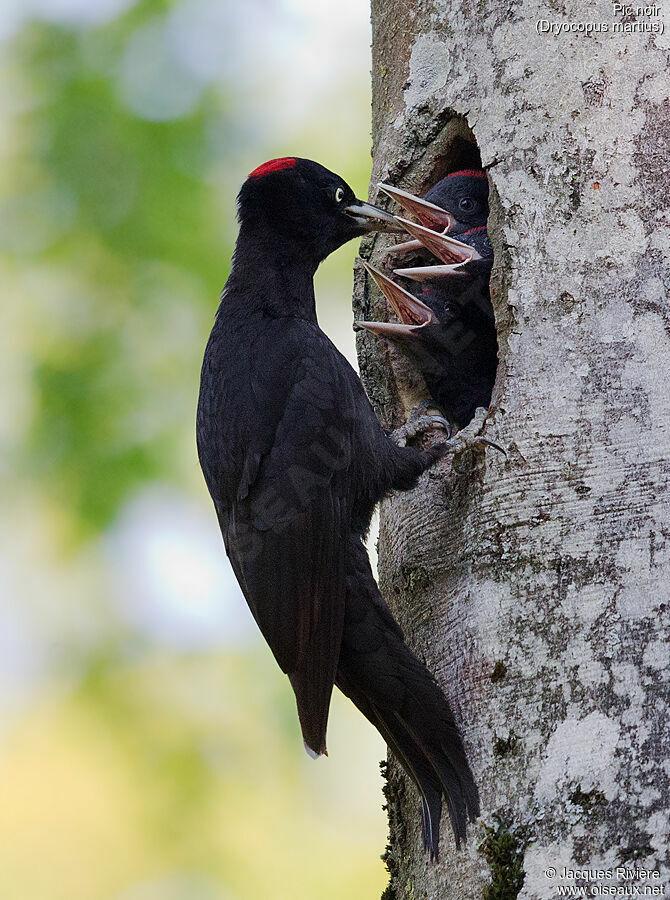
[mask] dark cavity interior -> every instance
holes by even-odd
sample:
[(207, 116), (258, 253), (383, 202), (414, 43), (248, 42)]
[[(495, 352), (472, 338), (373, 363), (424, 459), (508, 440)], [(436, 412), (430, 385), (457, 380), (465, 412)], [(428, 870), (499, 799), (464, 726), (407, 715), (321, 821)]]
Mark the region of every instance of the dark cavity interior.
[[(489, 189), (489, 205), (484, 207), (483, 218), (467, 225), (461, 222), (447, 229), (446, 233), (473, 247), (481, 257), (458, 267), (459, 275), (454, 269), (440, 271), (448, 252), (440, 259), (423, 246), (397, 253), (391, 248), (385, 263), (385, 271), (397, 283), (431, 307), (440, 322), (429, 325), (398, 343), (422, 374), (432, 398), (453, 425), (463, 429), (471, 420), (477, 407), (490, 407), (498, 366), (498, 339), (495, 314), (491, 299), (490, 285), (494, 262), (492, 245), (487, 227), (491, 195)], [(456, 118), (446, 129), (443, 141), (437, 141), (437, 153), (431, 158), (422, 160), (419, 178), (404, 178), (393, 185), (445, 208), (457, 218), (464, 217), (468, 190), (481, 198), (485, 194), (489, 179), (481, 169), (481, 157), (473, 135), (464, 119)], [(437, 267), (434, 275), (424, 278), (417, 272), (408, 278), (395, 270), (417, 270), (428, 266)], [(417, 215), (399, 211), (397, 203), (388, 205), (397, 214), (417, 222)], [(451, 176), (460, 170), (471, 174)]]

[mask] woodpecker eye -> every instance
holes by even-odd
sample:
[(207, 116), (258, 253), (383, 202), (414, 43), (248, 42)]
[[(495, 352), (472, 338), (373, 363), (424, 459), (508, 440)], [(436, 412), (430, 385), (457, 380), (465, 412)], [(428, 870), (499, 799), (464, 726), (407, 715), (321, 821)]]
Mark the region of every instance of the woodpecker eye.
[(335, 192), (334, 196), (335, 202), (339, 204), (343, 201), (344, 197), (344, 190), (342, 187), (338, 187)]
[(462, 198), (459, 202), (459, 207), (466, 211), (471, 211), (474, 207), (474, 201), (469, 198)]

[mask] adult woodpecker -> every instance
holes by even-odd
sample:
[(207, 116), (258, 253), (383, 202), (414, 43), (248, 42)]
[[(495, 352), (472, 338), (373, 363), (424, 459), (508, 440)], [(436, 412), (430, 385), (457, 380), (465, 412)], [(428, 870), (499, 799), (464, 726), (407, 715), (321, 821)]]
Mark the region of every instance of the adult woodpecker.
[(238, 197), (239, 232), (232, 265), (204, 356), (197, 419), (198, 456), (216, 511), (230, 561), (251, 610), (281, 669), (290, 677), (306, 749), (313, 757), (326, 753), (326, 729), (332, 688), (335, 683), (377, 728), (420, 790), (424, 844), (437, 857), (442, 797), (446, 800), (457, 845), (479, 810), (478, 794), (450, 707), (427, 668), (411, 653), (375, 582), (363, 541), (376, 503), (390, 490), (407, 490), (445, 451), (447, 444), (426, 450), (396, 446), (379, 424), (354, 370), (317, 325), (312, 277), (320, 262), (342, 244), (369, 231), (394, 229), (394, 217), (358, 199), (343, 179), (311, 160), (288, 158), (269, 161), (250, 174)]
[(469, 170), (454, 173), (442, 179), (422, 199), (386, 184), (379, 186), (420, 221), (416, 223), (398, 217), (397, 221), (413, 236), (413, 240), (390, 248), (393, 255), (426, 249), (440, 260), (439, 264), (394, 269), (395, 273), (420, 283), (421, 291), (414, 295), (371, 266), (366, 267), (388, 300), (399, 319), (399, 323), (361, 322), (357, 324), (394, 344), (410, 357), (423, 376), (429, 392), (450, 422), (462, 429), (471, 421), (477, 407), (488, 407), (496, 374), (498, 343), (488, 285), (494, 257), (486, 225), (488, 214), (488, 183), (483, 171)]

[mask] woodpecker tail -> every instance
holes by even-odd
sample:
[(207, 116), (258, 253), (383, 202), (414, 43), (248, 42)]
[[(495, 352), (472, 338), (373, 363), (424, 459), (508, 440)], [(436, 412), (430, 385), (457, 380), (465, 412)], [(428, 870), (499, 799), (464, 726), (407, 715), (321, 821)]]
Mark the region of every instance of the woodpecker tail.
[(467, 759), (462, 741), (446, 698), (427, 669), (411, 652), (404, 642), (401, 631), (381, 597), (371, 572), (364, 546), (356, 540), (357, 547), (352, 547), (351, 565), (348, 579), (344, 630), (336, 683), (381, 734), (419, 790), (421, 798), (423, 840), (433, 859), (438, 857), (439, 829), (443, 796), (446, 802), (457, 848), (466, 836), (466, 824), (479, 814), (479, 795)]

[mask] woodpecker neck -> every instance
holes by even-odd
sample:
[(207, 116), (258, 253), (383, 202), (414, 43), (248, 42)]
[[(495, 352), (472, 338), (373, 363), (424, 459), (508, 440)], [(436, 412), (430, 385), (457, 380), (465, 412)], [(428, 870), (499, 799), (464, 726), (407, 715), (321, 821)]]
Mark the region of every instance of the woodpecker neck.
[(271, 231), (259, 230), (257, 226), (251, 231), (242, 226), (237, 242), (229, 282), (232, 293), (244, 296), (246, 304), (258, 308), (269, 316), (294, 316), (316, 322), (316, 316), (313, 277), (320, 260), (314, 258), (306, 248), (288, 237)]

